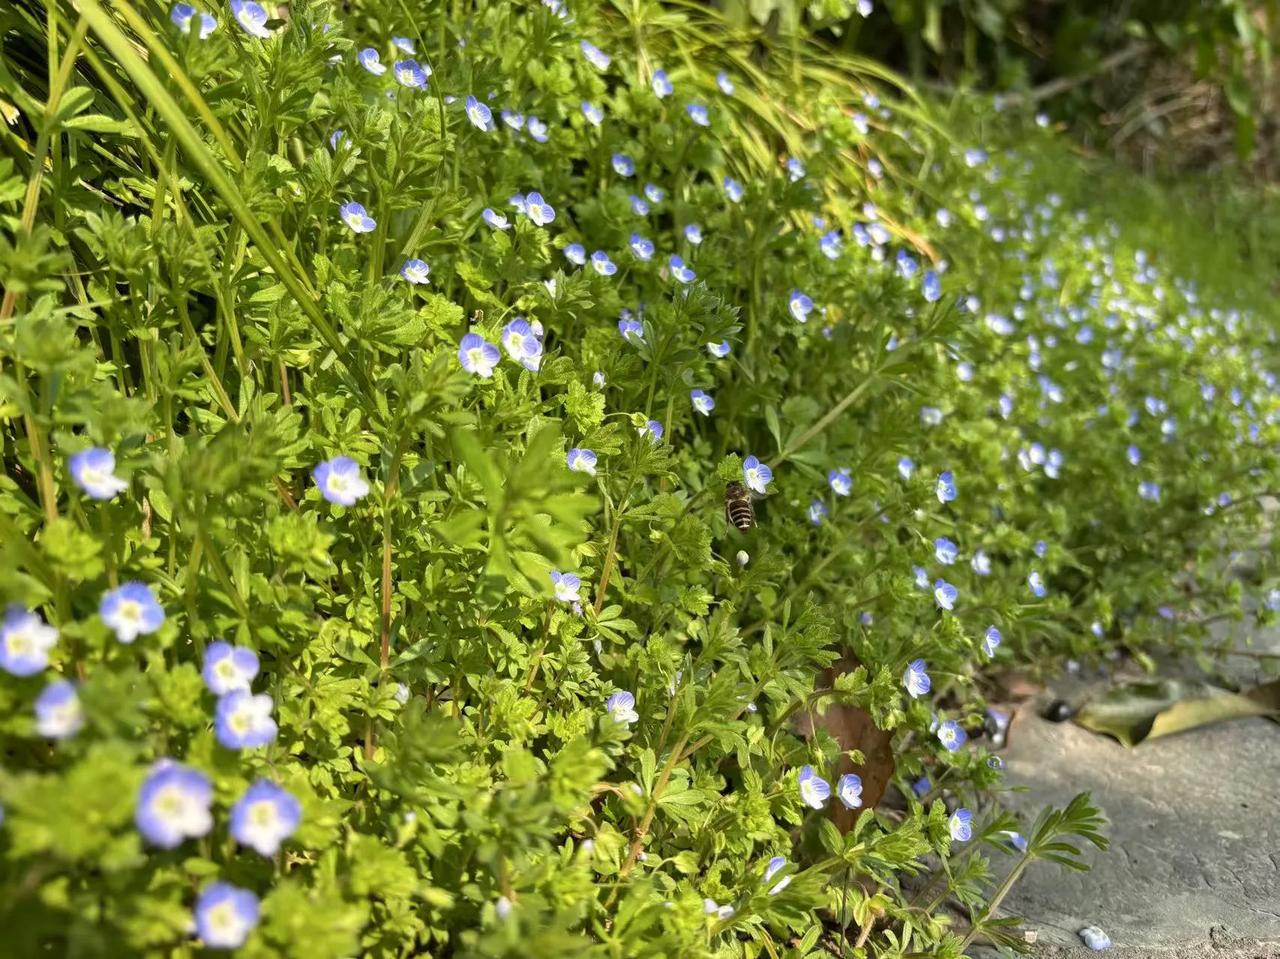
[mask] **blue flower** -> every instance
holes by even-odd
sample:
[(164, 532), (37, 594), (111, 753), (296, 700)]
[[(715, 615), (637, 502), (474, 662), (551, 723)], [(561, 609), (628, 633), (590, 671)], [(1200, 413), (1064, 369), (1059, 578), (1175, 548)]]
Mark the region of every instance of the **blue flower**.
[(500, 118), (504, 125), (513, 131), (517, 132), (524, 128), (525, 122), (525, 118), (523, 114), (507, 109), (500, 110)]
[(231, 0), (230, 6), (234, 18), (244, 31), (258, 38), (268, 38), (272, 35), (265, 25), (269, 19), (266, 9), (255, 0)]
[(618, 691), (609, 696), (605, 704), (606, 711), (616, 722), (627, 725), (639, 720), (639, 716), (635, 710), (635, 696), (629, 691)]
[(963, 728), (954, 720), (948, 720), (941, 723), (937, 730), (937, 735), (940, 742), (948, 751), (953, 752), (960, 748), (967, 740), (967, 735)]
[(993, 625), (988, 627), (983, 636), (982, 645), (983, 652), (989, 657), (994, 656), (997, 649), (1002, 641), (1002, 635), (1000, 631), (996, 626)]
[(646, 183), (643, 191), (646, 197), (651, 203), (656, 204), (661, 203), (665, 198), (666, 194), (664, 190), (652, 183)]
[(954, 563), (958, 557), (958, 548), (955, 543), (945, 537), (938, 537), (934, 542), (936, 559), (941, 563), (945, 565), (950, 565)]
[(597, 462), (597, 455), (589, 448), (570, 448), (567, 454), (567, 465), (570, 470), (595, 475)]
[(353, 201), (342, 205), (340, 209), (340, 216), (344, 223), (355, 233), (365, 233), (372, 232), (377, 226), (376, 221), (371, 218), (362, 204)]
[(564, 256), (572, 263), (578, 266), (583, 266), (586, 262), (586, 256), (585, 249), (582, 244), (576, 243), (572, 243), (565, 246), (563, 250)]
[(115, 475), (115, 456), (110, 450), (98, 447), (92, 447), (69, 457), (68, 465), (69, 471), (76, 484), (91, 498), (101, 500), (108, 500), (128, 488), (128, 482)]
[(638, 195), (633, 194), (629, 198), (633, 213), (639, 216), (646, 216), (650, 211), (649, 205), (647, 201)]
[(931, 790), (932, 785), (927, 776), (923, 776), (912, 783), (911, 788), (917, 799), (921, 799)]
[(717, 74), (716, 82), (719, 88), (725, 95), (732, 95), (735, 91), (735, 86), (726, 72), (722, 71)]
[(857, 12), (865, 19), (873, 12), (874, 7), (873, 0), (858, 0), (856, 7)]
[(723, 358), (729, 355), (731, 351), (731, 344), (726, 340), (719, 343), (707, 343), (707, 351), (714, 357), (719, 358)]
[(827, 477), (831, 489), (839, 496), (847, 496), (851, 494), (852, 485), (851, 470), (843, 467), (830, 470)]
[(555, 211), (549, 204), (545, 202), (541, 194), (537, 192), (530, 192), (525, 199), (524, 212), (535, 225), (543, 226), (554, 221), (555, 217)]
[(602, 124), (604, 117), (604, 113), (602, 109), (589, 101), (583, 101), (581, 105), (581, 112), (588, 122), (597, 127)]
[(330, 136), (329, 142), (331, 149), (336, 152), (344, 143), (349, 143), (350, 139), (346, 135), (345, 131), (341, 129), (335, 129)]
[(420, 89), (426, 87), (431, 70), (422, 66), (415, 59), (407, 59), (402, 61), (396, 61), (393, 66), (393, 75), (400, 84), (411, 89)]
[(766, 494), (768, 484), (772, 481), (773, 475), (771, 468), (762, 462), (754, 455), (749, 455), (743, 462), (743, 471), (744, 481), (748, 488), (762, 495)]
[(649, 240), (635, 233), (630, 236), (629, 247), (633, 255), (642, 262), (646, 262), (650, 260), (654, 252), (654, 244)]
[(913, 258), (902, 249), (896, 252), (895, 260), (898, 271), (904, 278), (909, 279), (917, 272), (918, 265), (914, 258)]
[(686, 284), (690, 283), (696, 278), (696, 274), (694, 270), (686, 265), (682, 257), (673, 254), (669, 259), (668, 266), (672, 277), (678, 281)]
[(929, 693), (931, 686), (931, 680), (927, 672), (925, 660), (919, 659), (910, 662), (903, 675), (903, 684), (911, 698), (918, 698)]
[(537, 331), (522, 317), (516, 317), (504, 327), (501, 338), (503, 346), (511, 359), (519, 363), (530, 371), (535, 372), (539, 370), (544, 347)]
[(1033, 570), (1029, 575), (1027, 581), (1029, 587), (1034, 595), (1038, 598), (1043, 598), (1046, 594), (1046, 589), (1041, 574), (1037, 571)]
[(685, 226), (684, 231), (685, 239), (691, 244), (696, 246), (701, 244), (703, 238), (700, 224), (692, 223)]
[(400, 273), (401, 277), (411, 284), (418, 285), (429, 284), (430, 266), (421, 259), (409, 258), (402, 266)]
[(373, 75), (378, 76), (385, 74), (387, 67), (380, 60), (380, 55), (378, 51), (372, 47), (368, 47), (359, 51), (356, 58), (359, 65)]
[(295, 832), (301, 820), (302, 810), (299, 800), (286, 790), (267, 779), (257, 779), (233, 805), (230, 814), (229, 832), (238, 843), (253, 849), (263, 856), (270, 857), (275, 855), (283, 841)]
[(960, 842), (970, 841), (972, 834), (972, 812), (966, 808), (961, 807), (954, 811), (948, 821), (949, 832), (952, 840)]
[(486, 104), (480, 101), (473, 95), (468, 95), (465, 101), (465, 112), (472, 125), (484, 132), (489, 132), (496, 129), (492, 116), (492, 111)]
[(410, 56), (416, 56), (416, 49), (413, 41), (409, 38), (401, 36), (391, 36), (391, 42), (393, 47)]
[(238, 690), (248, 691), (259, 669), (259, 659), (254, 651), (245, 647), (234, 646), (224, 641), (215, 641), (207, 647), (204, 656), (202, 676), (207, 687), (216, 697)]
[(73, 736), (83, 725), (83, 713), (74, 683), (64, 680), (57, 680), (46, 686), (34, 702), (36, 732), (42, 736), (54, 739), (64, 739)]
[(575, 603), (581, 601), (579, 592), (581, 585), (580, 577), (571, 573), (562, 573), (556, 570), (552, 570), (549, 575), (552, 582), (555, 597), (558, 601), (566, 603)]
[(956, 588), (942, 579), (938, 579), (934, 584), (934, 595), (937, 605), (944, 610), (952, 610), (958, 597), (958, 592)]
[(833, 261), (838, 259), (842, 251), (843, 240), (839, 230), (833, 230), (821, 236), (820, 243), (820, 249), (824, 256)]
[(119, 642), (129, 644), (135, 641), (138, 636), (156, 632), (165, 621), (165, 613), (147, 585), (137, 581), (129, 581), (103, 595), (99, 605), (99, 614), (104, 623), (114, 631)]
[(705, 416), (709, 416), (715, 406), (714, 398), (707, 393), (699, 389), (693, 389), (690, 394), (692, 405), (695, 410)]
[(709, 127), (710, 123), (708, 111), (707, 107), (703, 104), (691, 103), (686, 106), (686, 112), (692, 122), (696, 125), (703, 127)]
[(1154, 502), (1159, 502), (1161, 497), (1161, 488), (1159, 484), (1151, 481), (1144, 481), (1139, 483), (1138, 490), (1140, 498)]
[(618, 328), (620, 333), (624, 340), (635, 344), (639, 344), (644, 342), (642, 325), (639, 321), (628, 316), (625, 316), (618, 321)]
[(232, 749), (247, 749), (267, 745), (275, 739), (277, 734), (277, 725), (272, 717), (273, 701), (269, 694), (253, 694), (244, 690), (235, 690), (221, 697), (217, 702), (214, 727), (216, 738), (222, 746)]
[[(782, 856), (776, 856), (771, 858), (767, 864), (763, 877), (764, 884), (768, 884), (775, 875), (786, 866), (787, 862), (786, 858)], [(769, 895), (779, 894), (791, 881), (792, 876), (786, 876), (768, 890)]]
[(648, 434), (652, 442), (656, 444), (661, 440), (664, 434), (664, 428), (660, 421), (649, 419), (644, 427), (640, 428), (639, 433), (642, 435)]
[(723, 187), (727, 196), (732, 202), (737, 203), (741, 201), (744, 195), (743, 185), (731, 177), (725, 176), (723, 179)]
[(810, 765), (804, 765), (799, 773), (798, 780), (799, 794), (802, 802), (814, 809), (819, 809), (823, 807), (828, 799), (831, 791), (829, 783), (819, 776)]
[(634, 161), (627, 154), (616, 153), (611, 156), (611, 165), (615, 172), (620, 176), (629, 178), (634, 175), (635, 171)]
[(491, 208), (486, 207), (482, 212), (482, 220), (492, 228), (498, 230), (506, 230), (510, 228), (510, 223), (505, 215), (497, 213)]
[(943, 422), (944, 416), (942, 412), (939, 408), (931, 406), (925, 406), (921, 408), (920, 415), (922, 423), (927, 426), (937, 426)]
[[(184, 33), (189, 33), (194, 22), (197, 12), (192, 5), (185, 3), (176, 3), (171, 10), (170, 17), (173, 23)], [(204, 40), (216, 29), (217, 21), (210, 13), (199, 12), (200, 24), (198, 38)]]
[(1048, 544), (1043, 540), (1037, 540), (1033, 547), (1033, 551), (1037, 557), (1043, 558), (1048, 550)]
[(673, 91), (673, 87), (666, 74), (665, 70), (659, 69), (655, 73), (652, 79), (651, 87), (655, 95), (660, 99), (669, 96)]
[(862, 796), (863, 785), (859, 775), (847, 773), (840, 777), (837, 783), (836, 790), (837, 797), (846, 808), (853, 809), (861, 807), (863, 803)]
[(313, 478), (323, 498), (329, 502), (348, 508), (368, 494), (370, 487), (362, 475), (360, 465), (350, 457), (340, 456), (320, 463), (313, 469)]
[(548, 125), (534, 115), (529, 115), (526, 122), (526, 127), (531, 138), (540, 143), (546, 143), (549, 138)]
[(807, 514), (810, 522), (816, 526), (820, 526), (823, 520), (829, 513), (828, 508), (819, 500), (813, 499), (808, 507)]
[(165, 759), (156, 763), (140, 788), (135, 809), (135, 823), (142, 836), (152, 845), (166, 849), (174, 849), (188, 838), (198, 838), (209, 834), (213, 824), (210, 809), (212, 798), (212, 786), (208, 777), (196, 769)]
[(798, 322), (805, 323), (814, 308), (813, 300), (800, 290), (793, 289), (790, 293), (788, 303), (789, 312)]
[(1009, 839), (1010, 844), (1019, 852), (1026, 852), (1028, 845), (1026, 838), (1018, 832), (1005, 829), (1004, 833)]
[(58, 630), (48, 625), (35, 613), (16, 603), (7, 606), (0, 628), (0, 667), (14, 676), (27, 677), (39, 673), (47, 667), (49, 650), (57, 643)]
[(797, 158), (791, 157), (786, 162), (786, 166), (788, 177), (791, 182), (797, 182), (806, 176), (806, 170), (802, 161)]
[(473, 331), (463, 336), (459, 344), (458, 356), (463, 369), (484, 378), (490, 378), (501, 357), (498, 348)]
[(947, 503), (955, 500), (957, 496), (957, 492), (952, 471), (948, 470), (941, 473), (937, 479), (936, 492), (937, 497), (940, 503)]
[(590, 64), (598, 70), (603, 71), (607, 69), (611, 62), (611, 57), (585, 39), (580, 42), (580, 48), (584, 56)]
[(229, 950), (240, 948), (258, 923), (260, 912), (259, 899), (250, 891), (225, 882), (216, 881), (203, 888), (195, 904), (194, 913), (196, 934), (209, 949)]
[(932, 303), (938, 301), (942, 295), (942, 290), (940, 281), (936, 272), (932, 270), (927, 270), (924, 274), (922, 288), (924, 297), (926, 301)]
[(1140, 449), (1135, 445), (1132, 444), (1127, 447), (1126, 456), (1130, 465), (1135, 466), (1139, 465), (1142, 459), (1142, 455)]
[(604, 251), (598, 250), (591, 254), (591, 264), (594, 270), (599, 274), (603, 276), (613, 276), (617, 271), (617, 267)]

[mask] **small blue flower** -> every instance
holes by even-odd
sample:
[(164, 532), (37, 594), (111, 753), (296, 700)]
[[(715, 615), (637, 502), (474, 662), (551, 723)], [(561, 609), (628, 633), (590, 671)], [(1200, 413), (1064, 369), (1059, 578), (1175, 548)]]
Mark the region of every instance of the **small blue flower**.
[(563, 250), (564, 256), (572, 263), (578, 266), (583, 266), (586, 262), (586, 254), (585, 249), (582, 244), (576, 243), (572, 243), (565, 246)]
[[(1010, 843), (1018, 852), (1026, 852), (1028, 845), (1026, 838), (1021, 834), (1015, 831), (1005, 830), (1004, 835), (1008, 837)], [(994, 759), (999, 757), (990, 757)]]
[(579, 592), (581, 585), (580, 577), (571, 573), (562, 573), (556, 570), (552, 570), (549, 575), (553, 585), (555, 597), (558, 601), (565, 603), (575, 603), (581, 601)]
[(230, 814), (229, 832), (236, 841), (267, 857), (275, 855), (283, 841), (295, 832), (301, 820), (302, 809), (298, 799), (286, 790), (267, 779), (257, 779), (233, 805)]
[(791, 157), (786, 162), (786, 168), (790, 182), (797, 182), (805, 177), (806, 173), (805, 167), (802, 161), (797, 158)]
[(922, 799), (931, 790), (932, 785), (927, 776), (923, 776), (912, 783), (911, 788), (913, 793), (917, 799)]
[(259, 659), (254, 651), (245, 647), (234, 646), (224, 641), (215, 641), (208, 646), (205, 652), (202, 670), (202, 676), (208, 689), (217, 697), (238, 690), (248, 691), (259, 669)]
[[(198, 11), (191, 5), (186, 3), (176, 3), (171, 10), (170, 17), (172, 21), (182, 33), (190, 33)], [(217, 19), (207, 12), (200, 12), (198, 38), (202, 40), (208, 37), (217, 27)]]
[(931, 680), (928, 674), (925, 660), (918, 659), (910, 662), (903, 675), (903, 684), (909, 695), (913, 698), (918, 698), (930, 692), (931, 688)]
[(479, 334), (472, 332), (463, 336), (460, 342), (458, 356), (463, 369), (484, 378), (490, 378), (501, 357), (500, 352), (496, 346), (488, 342)]
[(905, 457), (900, 458), (897, 464), (897, 468), (901, 478), (905, 481), (910, 480), (915, 468), (915, 464), (909, 457)]
[(482, 212), (482, 220), (492, 228), (498, 230), (506, 230), (510, 228), (510, 223), (505, 215), (497, 213), (491, 208), (486, 207)]
[(165, 621), (165, 613), (147, 585), (137, 581), (129, 581), (103, 595), (99, 605), (99, 614), (104, 623), (114, 631), (119, 642), (129, 644), (135, 641), (138, 636), (156, 632)]
[(859, 775), (848, 773), (841, 776), (837, 783), (836, 790), (837, 797), (846, 808), (853, 809), (861, 807), (863, 803), (862, 796), (863, 785)]
[(367, 213), (366, 209), (362, 204), (353, 201), (342, 205), (340, 209), (340, 216), (344, 223), (355, 233), (368, 233), (376, 229), (377, 224)]
[(708, 110), (706, 106), (702, 104), (692, 103), (686, 106), (686, 112), (692, 122), (701, 127), (709, 127), (710, 123)]
[(1151, 502), (1159, 502), (1161, 498), (1161, 488), (1159, 484), (1151, 481), (1144, 481), (1139, 483), (1138, 490), (1140, 497)]
[(692, 405), (695, 410), (705, 416), (709, 416), (715, 406), (714, 399), (707, 393), (698, 389), (693, 389), (690, 394)]
[(416, 56), (416, 49), (413, 41), (409, 38), (401, 36), (391, 36), (391, 42), (393, 47), (410, 56)]
[(634, 344), (640, 344), (644, 342), (643, 331), (643, 327), (639, 320), (628, 317), (622, 317), (618, 323), (618, 328), (623, 339)]
[(597, 462), (597, 455), (589, 448), (570, 448), (567, 454), (567, 465), (570, 470), (595, 475)]
[(547, 124), (537, 117), (533, 115), (529, 115), (526, 122), (526, 128), (531, 138), (540, 143), (546, 143), (549, 138), (549, 130)]
[(329, 502), (346, 507), (352, 506), (369, 493), (369, 485), (362, 475), (360, 465), (354, 460), (345, 456), (339, 456), (320, 463), (313, 469), (313, 478), (323, 498)]
[(843, 238), (838, 230), (833, 230), (821, 236), (820, 243), (820, 249), (824, 256), (833, 261), (838, 259), (842, 253)]
[(914, 276), (918, 269), (918, 265), (915, 259), (908, 254), (903, 249), (896, 252), (895, 261), (898, 271), (905, 279), (909, 279)]
[(532, 372), (539, 371), (543, 350), (542, 342), (534, 328), (522, 317), (516, 317), (504, 327), (501, 338), (503, 346), (510, 358)]
[(804, 765), (801, 770), (798, 779), (799, 794), (802, 802), (813, 809), (822, 809), (829, 797), (831, 790), (828, 782), (818, 775), (810, 765)]
[(195, 931), (200, 940), (210, 949), (229, 950), (236, 949), (243, 945), (259, 921), (260, 903), (254, 892), (217, 880), (203, 889), (194, 906)]
[(928, 591), (930, 587), (930, 581), (928, 572), (925, 568), (918, 566), (912, 566), (915, 586), (919, 589)]
[(359, 65), (373, 75), (378, 76), (384, 75), (388, 67), (380, 62), (380, 55), (378, 51), (372, 47), (368, 47), (359, 51), (356, 58)]
[(633, 255), (642, 262), (646, 262), (650, 260), (654, 252), (654, 244), (649, 240), (635, 233), (632, 233), (629, 242), (629, 247)]
[(480, 101), (473, 95), (468, 95), (465, 101), (465, 112), (472, 125), (484, 132), (490, 132), (496, 129), (492, 116), (492, 111), (486, 104)]
[(591, 254), (591, 264), (593, 268), (599, 275), (606, 276), (612, 276), (618, 271), (616, 266), (604, 251), (598, 250)]
[(996, 626), (993, 625), (988, 627), (984, 633), (982, 643), (982, 651), (989, 657), (994, 656), (997, 649), (1000, 645), (1002, 641), (1002, 635), (1000, 631)]
[(1038, 598), (1043, 598), (1046, 594), (1046, 588), (1041, 575), (1038, 571), (1033, 570), (1029, 575), (1027, 581), (1029, 587), (1034, 595)]
[(831, 489), (839, 496), (849, 496), (852, 489), (851, 469), (842, 467), (830, 470), (827, 477)]
[(420, 89), (426, 87), (431, 70), (420, 65), (416, 60), (408, 59), (401, 61), (396, 61), (393, 66), (393, 74), (398, 83), (410, 89)]
[(707, 351), (714, 357), (719, 358), (723, 358), (729, 355), (731, 351), (731, 344), (726, 340), (719, 343), (707, 343)]
[(38, 734), (51, 739), (64, 739), (73, 736), (83, 725), (83, 712), (74, 684), (66, 680), (57, 680), (46, 686), (34, 701), (35, 727)]
[(220, 744), (229, 749), (247, 749), (267, 745), (275, 739), (277, 734), (277, 725), (272, 717), (273, 701), (269, 694), (253, 694), (244, 690), (235, 690), (221, 697), (218, 701), (215, 712), (215, 736)]
[(681, 256), (672, 254), (669, 259), (668, 263), (668, 267), (673, 278), (682, 283), (686, 284), (690, 283), (696, 278), (696, 274), (694, 270), (686, 265), (685, 262)]
[(628, 178), (635, 174), (635, 167), (634, 162), (627, 154), (616, 153), (611, 156), (611, 165), (615, 172), (620, 176)]
[(921, 408), (920, 416), (922, 423), (927, 426), (935, 426), (940, 425), (943, 421), (944, 415), (939, 408), (931, 406), (925, 406)]
[(554, 208), (549, 204), (545, 202), (541, 194), (537, 192), (530, 192), (525, 199), (525, 213), (535, 225), (543, 226), (554, 221), (556, 216)]
[(14, 676), (27, 677), (39, 673), (47, 667), (49, 650), (57, 643), (58, 630), (44, 623), (38, 614), (15, 602), (6, 608), (0, 628), (0, 667)]
[(208, 777), (196, 769), (165, 759), (155, 764), (140, 789), (135, 810), (135, 823), (142, 836), (152, 845), (165, 849), (173, 849), (189, 838), (198, 838), (209, 834), (213, 824), (210, 809), (212, 801), (212, 786)]
[(810, 522), (816, 526), (820, 526), (823, 520), (829, 513), (828, 508), (819, 500), (813, 499), (808, 507), (807, 514)]
[[(787, 865), (787, 859), (782, 856), (776, 856), (771, 858), (767, 864), (763, 877), (763, 883), (767, 885), (775, 875)], [(786, 876), (768, 890), (768, 895), (776, 895), (786, 888), (791, 881), (792, 876)]]
[(659, 69), (655, 73), (652, 79), (651, 87), (655, 95), (661, 99), (670, 95), (673, 91), (673, 87), (666, 74), (665, 70)]
[(938, 301), (942, 295), (941, 283), (936, 272), (932, 270), (927, 270), (924, 274), (922, 288), (924, 297), (926, 301), (932, 303)]
[(938, 478), (936, 486), (936, 494), (940, 503), (947, 503), (955, 500), (957, 496), (957, 492), (952, 471), (948, 470), (942, 472)]
[(609, 696), (605, 704), (606, 713), (611, 716), (615, 722), (627, 725), (640, 720), (635, 708), (636, 699), (630, 691), (618, 691)]
[(581, 112), (588, 122), (597, 127), (602, 124), (604, 117), (604, 113), (602, 109), (589, 101), (583, 101), (581, 105)]
[(350, 142), (350, 139), (342, 129), (335, 129), (332, 133), (329, 140), (331, 150), (336, 151), (346, 144)]
[(525, 122), (525, 118), (523, 114), (507, 109), (502, 109), (499, 115), (501, 120), (506, 127), (515, 132), (517, 132), (524, 128)]
[(664, 434), (664, 428), (660, 421), (649, 419), (644, 427), (638, 429), (641, 435), (648, 435), (654, 444), (660, 442)]
[(664, 190), (652, 183), (646, 183), (644, 187), (644, 195), (651, 203), (656, 204), (661, 203), (665, 198), (666, 194)]
[(743, 199), (744, 191), (742, 184), (731, 177), (725, 176), (723, 179), (723, 187), (727, 196), (732, 202), (737, 203)]
[(857, 12), (865, 19), (873, 12), (874, 7), (873, 0), (858, 0), (856, 7)]
[(266, 25), (269, 18), (266, 9), (255, 0), (231, 0), (230, 5), (233, 16), (237, 22), (246, 33), (261, 39), (269, 38), (271, 34)]
[(945, 537), (939, 537), (934, 542), (936, 559), (941, 563), (945, 565), (951, 565), (958, 559), (958, 548), (955, 543)]
[(793, 289), (790, 293), (788, 303), (789, 312), (798, 322), (805, 323), (814, 308), (813, 300), (800, 290)]
[(958, 597), (958, 589), (941, 578), (934, 583), (934, 595), (937, 605), (944, 610), (952, 610)]
[(602, 71), (607, 70), (611, 62), (611, 57), (585, 39), (580, 42), (580, 48), (584, 56), (590, 64), (598, 70)]
[(1127, 459), (1131, 466), (1135, 466), (1140, 465), (1142, 458), (1141, 450), (1135, 445), (1132, 444), (1127, 447), (1126, 454)]
[(1042, 540), (1037, 540), (1033, 547), (1033, 551), (1037, 557), (1042, 558), (1044, 557), (1048, 550), (1048, 545), (1046, 541)]
[(949, 752), (956, 752), (967, 740), (967, 735), (964, 729), (954, 720), (948, 720), (941, 723), (938, 728), (937, 735), (940, 742)]
[(701, 245), (703, 237), (701, 228), (697, 223), (692, 223), (685, 226), (684, 231), (684, 235), (687, 241), (693, 245)]
[(771, 468), (762, 462), (754, 455), (749, 455), (743, 462), (743, 471), (744, 481), (748, 488), (762, 495), (766, 494), (768, 484), (772, 481), (773, 475)]
[(633, 213), (638, 216), (646, 216), (651, 211), (648, 202), (643, 198), (637, 195), (633, 194), (629, 198)]
[(726, 72), (722, 71), (718, 73), (716, 80), (718, 86), (722, 93), (729, 96), (733, 95), (735, 91), (735, 86), (731, 79)]
[(101, 500), (108, 500), (128, 488), (128, 482), (115, 475), (115, 456), (110, 450), (98, 447), (92, 447), (69, 457), (68, 470), (76, 484), (91, 498)]
[(972, 836), (972, 812), (966, 808), (961, 807), (954, 811), (948, 821), (949, 832), (953, 841), (964, 842), (969, 841)]
[(430, 282), (429, 278), (430, 268), (426, 262), (420, 259), (410, 258), (402, 265), (400, 272), (401, 277), (413, 285), (424, 285)]

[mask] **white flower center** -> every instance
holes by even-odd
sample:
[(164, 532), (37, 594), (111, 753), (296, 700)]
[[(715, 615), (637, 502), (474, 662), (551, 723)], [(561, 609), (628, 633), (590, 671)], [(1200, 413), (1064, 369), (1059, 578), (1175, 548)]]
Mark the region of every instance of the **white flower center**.
[(127, 622), (136, 624), (140, 623), (142, 616), (142, 607), (137, 601), (129, 600), (125, 600), (120, 603), (118, 610), (118, 615), (120, 619)]

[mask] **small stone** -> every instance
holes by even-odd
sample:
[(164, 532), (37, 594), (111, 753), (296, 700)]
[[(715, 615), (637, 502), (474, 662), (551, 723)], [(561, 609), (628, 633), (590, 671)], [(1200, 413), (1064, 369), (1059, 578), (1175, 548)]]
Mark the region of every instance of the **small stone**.
[(1078, 935), (1087, 947), (1094, 951), (1101, 951), (1110, 947), (1112, 943), (1108, 935), (1098, 927), (1088, 926), (1079, 931)]

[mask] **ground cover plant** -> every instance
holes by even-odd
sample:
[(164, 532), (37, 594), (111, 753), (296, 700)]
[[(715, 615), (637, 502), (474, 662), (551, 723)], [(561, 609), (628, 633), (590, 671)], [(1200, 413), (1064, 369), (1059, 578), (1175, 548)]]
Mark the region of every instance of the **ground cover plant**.
[[(0, 634), (0, 924), (12, 955), (476, 956), (960, 955), (972, 941), (1017, 942), (999, 901), (1031, 861), (1073, 866), (1082, 843), (1106, 843), (1087, 798), (1023, 824), (999, 810), (1000, 761), (986, 732), (993, 672), (1207, 643), (1212, 621), (1272, 615), (1270, 561), (1255, 556), (1246, 585), (1221, 555), (1256, 547), (1260, 495), (1276, 489), (1275, 333), (1262, 278), (1201, 285), (1107, 217), (1036, 126), (981, 129), (938, 113), (879, 70), (793, 45), (750, 45), (699, 14), (652, 5), (301, 3), (270, 12), (245, 0), (220, 8), (83, 1), (19, 5), (0, 15), (4, 159), (0, 159), (0, 454), (0, 587), (6, 607)], [(991, 849), (1014, 853), (1013, 869), (993, 875)]]

